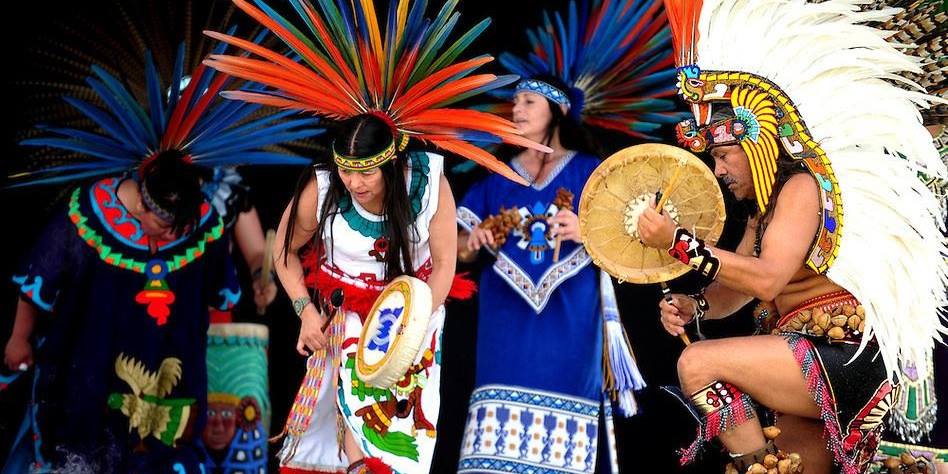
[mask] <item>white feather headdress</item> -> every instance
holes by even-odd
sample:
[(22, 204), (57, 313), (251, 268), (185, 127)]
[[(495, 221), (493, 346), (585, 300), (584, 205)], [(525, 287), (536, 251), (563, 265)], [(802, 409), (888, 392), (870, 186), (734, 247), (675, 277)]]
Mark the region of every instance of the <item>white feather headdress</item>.
[(706, 144), (701, 127), (709, 125), (713, 103), (727, 103), (745, 122), (749, 136), (739, 142), (751, 161), (758, 204), (764, 210), (771, 196), (779, 149), (804, 164), (820, 185), (823, 205), (822, 224), (806, 263), (852, 293), (866, 307), (866, 329), (860, 351), (874, 338), (891, 376), (899, 377), (899, 359), (921, 364), (944, 328), (937, 309), (945, 303), (947, 269), (941, 235), (942, 216), (938, 200), (917, 176), (919, 172), (944, 178), (946, 172), (930, 135), (923, 126), (919, 110), (941, 101), (899, 74), (920, 71), (918, 58), (909, 56), (887, 40), (890, 33), (868, 26), (867, 22), (882, 23), (901, 10), (890, 8), (861, 12), (859, 6), (867, 1), (843, 0), (810, 3), (799, 0), (665, 0), (673, 32), (679, 69), (679, 92), (692, 106), (696, 122), (679, 128), (679, 138), (693, 147)]

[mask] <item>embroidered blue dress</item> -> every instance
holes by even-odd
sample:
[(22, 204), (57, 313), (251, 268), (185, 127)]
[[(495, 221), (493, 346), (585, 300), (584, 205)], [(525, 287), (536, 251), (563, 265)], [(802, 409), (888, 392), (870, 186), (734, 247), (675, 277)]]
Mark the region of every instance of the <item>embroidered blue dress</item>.
[(202, 458), (192, 442), (200, 436), (206, 414), (208, 306), (226, 309), (239, 299), (239, 289), (227, 251), (223, 221), (206, 202), (203, 206), (200, 223), (196, 230), (174, 242), (160, 242), (156, 253), (150, 254), (141, 226), (116, 197), (120, 178), (108, 178), (73, 191), (66, 212), (53, 217), (15, 278), (23, 298), (42, 310), (35, 335), (43, 340), (35, 351), (34, 399), (3, 472), (48, 472), (60, 469), (88, 472), (199, 472)]
[[(602, 428), (612, 440), (610, 405), (603, 402), (603, 319), (600, 289), (612, 292), (611, 284), (601, 285), (600, 273), (580, 243), (562, 241), (559, 262), (553, 263), (554, 244), (546, 219), (559, 212), (553, 203), (561, 187), (575, 194), (573, 208), (577, 209), (582, 188), (600, 161), (594, 156), (569, 152), (544, 182), (526, 188), (494, 174), (471, 187), (458, 210), (459, 225), (469, 230), (502, 208), (518, 208), (523, 223), (497, 252), (493, 267), (483, 271), (479, 285), (479, 311), (475, 389), (472, 395), (459, 466), (460, 473), (526, 472), (547, 473), (592, 473), (596, 467)], [(532, 179), (516, 158), (510, 165), (530, 182)]]

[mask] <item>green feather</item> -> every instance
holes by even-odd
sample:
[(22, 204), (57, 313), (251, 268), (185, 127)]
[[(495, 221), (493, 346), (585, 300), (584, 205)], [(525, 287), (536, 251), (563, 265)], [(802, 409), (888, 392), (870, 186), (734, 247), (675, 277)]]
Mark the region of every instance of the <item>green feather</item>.
[(491, 24), (491, 18), (486, 18), (469, 30), (446, 50), (442, 54), (430, 67), (431, 70), (439, 70), (453, 63), (454, 60)]

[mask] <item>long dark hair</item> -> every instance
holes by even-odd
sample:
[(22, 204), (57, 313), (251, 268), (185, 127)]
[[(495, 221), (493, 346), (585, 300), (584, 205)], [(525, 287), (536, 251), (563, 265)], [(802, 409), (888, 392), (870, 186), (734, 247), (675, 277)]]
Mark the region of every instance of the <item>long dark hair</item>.
[(195, 229), (199, 222), (201, 205), (204, 201), (204, 197), (201, 191), (201, 173), (198, 167), (186, 161), (185, 154), (178, 150), (167, 150), (161, 152), (142, 167), (141, 174), (141, 186), (157, 206), (173, 215), (171, 224), (174, 234), (180, 234), (189, 229)]
[[(385, 225), (382, 237), (388, 241), (388, 249), (384, 256), (385, 268), (385, 278), (389, 280), (398, 276), (413, 273), (412, 236), (417, 239), (405, 178), (406, 164), (403, 152), (396, 157), (379, 167), (385, 187), (382, 205)], [(299, 180), (291, 205), (286, 235), (283, 246), (284, 262), (290, 250), (298, 209), (300, 195), (317, 169), (328, 171), (329, 185), (324, 201), (320, 203), (318, 221), (314, 242), (316, 249), (322, 253), (321, 259), (332, 253), (333, 244), (332, 225), (338, 214), (349, 211), (354, 204), (351, 199), (344, 199), (347, 191), (338, 173), (338, 167), (331, 158), (327, 163), (318, 165), (302, 174)], [(372, 115), (360, 115), (341, 123), (332, 146), (338, 153), (349, 156), (366, 157), (376, 154), (388, 146), (393, 139), (392, 130), (386, 122)], [(323, 245), (328, 239), (328, 249)]]

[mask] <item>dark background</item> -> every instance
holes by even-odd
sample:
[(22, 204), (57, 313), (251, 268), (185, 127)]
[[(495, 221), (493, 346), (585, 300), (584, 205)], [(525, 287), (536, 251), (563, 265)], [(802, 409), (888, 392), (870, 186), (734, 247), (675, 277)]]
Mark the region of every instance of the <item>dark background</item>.
[[(108, 56), (107, 42), (90, 45), (90, 37), (117, 37), (116, 42), (134, 42), (135, 38), (116, 36), (111, 26), (124, 16), (122, 5), (133, 10), (145, 2), (140, 0), (18, 1), (5, 5), (7, 22), (4, 28), (5, 118), (1, 177), (23, 169), (31, 154), (16, 144), (39, 119), (51, 120), (50, 104), (58, 100), (57, 83), (68, 82), (72, 71), (84, 71), (87, 65), (82, 52)], [(715, 472), (718, 459), (713, 453), (702, 464), (683, 471), (677, 467), (675, 450), (688, 444), (695, 435), (695, 422), (672, 398), (659, 392), (659, 386), (677, 384), (675, 362), (684, 346), (661, 329), (657, 315), (658, 287), (623, 284), (616, 287), (622, 316), (648, 389), (637, 396), (642, 413), (630, 419), (616, 418), (620, 468), (625, 472)], [(449, 303), (443, 339), (442, 397), (438, 446), (432, 473), (450, 473), (455, 471), (469, 396), (473, 386), (477, 319), (476, 302)], [(17, 296), (9, 277), (50, 216), (61, 207), (64, 187), (0, 191), (3, 208), (2, 231), (5, 252), (0, 273), (0, 340), (4, 345), (13, 320)], [(259, 318), (246, 306), (237, 318), (270, 326), (270, 371), (273, 431), (277, 432), (291, 404), (302, 375), (303, 360), (294, 350), (299, 324), (282, 292), (265, 317)], [(565, 7), (566, 1), (467, 1), (458, 6), (463, 16), (455, 36), (487, 15), (494, 23), (469, 50), (465, 58), (483, 52), (524, 51), (527, 43), (523, 28), (537, 24), (541, 10)], [(275, 228), (301, 168), (256, 168), (243, 171), (265, 228)], [(22, 381), (0, 395), (0, 453), (4, 453), (19, 423), (27, 386)], [(707, 333), (730, 334), (748, 330), (749, 318), (741, 317), (722, 323), (709, 322), (705, 328)], [(472, 181), (483, 175), (477, 171), (450, 177), (457, 201)], [(601, 137), (601, 145), (609, 152), (636, 142), (620, 137)], [(729, 219), (724, 239), (731, 244), (742, 223), (740, 218)], [(688, 279), (671, 283), (674, 290), (693, 291), (697, 282)], [(477, 273), (490, 262), (482, 261), (457, 269)], [(547, 351), (571, 350), (557, 341), (550, 341)], [(209, 8), (210, 0), (193, 2), (194, 11)], [(429, 7), (429, 16), (441, 3), (434, 0)], [(730, 204), (729, 216), (741, 214)], [(241, 12), (235, 13), (237, 21), (246, 20)], [(79, 84), (81, 75), (74, 74), (73, 83)], [(60, 51), (59, 55), (47, 55), (45, 51)], [(282, 8), (281, 2), (272, 1), (273, 7)], [(673, 142), (667, 129), (665, 142)], [(386, 1), (377, 1), (380, 10)]]

